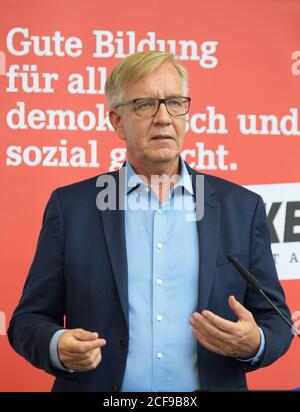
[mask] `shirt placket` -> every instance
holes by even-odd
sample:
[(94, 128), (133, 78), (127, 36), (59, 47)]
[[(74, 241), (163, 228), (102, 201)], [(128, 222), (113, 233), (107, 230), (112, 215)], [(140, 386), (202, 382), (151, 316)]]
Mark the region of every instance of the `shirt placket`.
[(162, 338), (163, 334), (163, 330), (166, 326), (166, 310), (165, 306), (166, 298), (166, 278), (165, 274), (166, 268), (167, 255), (170, 251), (167, 250), (167, 226), (166, 221), (168, 211), (161, 207), (154, 212), (153, 227), (153, 303), (153, 311), (152, 315), (153, 329), (153, 350), (152, 354), (153, 358), (153, 376), (152, 383), (154, 391), (162, 391), (165, 383), (164, 381), (166, 369), (166, 362), (165, 362), (167, 355), (165, 348), (165, 343)]

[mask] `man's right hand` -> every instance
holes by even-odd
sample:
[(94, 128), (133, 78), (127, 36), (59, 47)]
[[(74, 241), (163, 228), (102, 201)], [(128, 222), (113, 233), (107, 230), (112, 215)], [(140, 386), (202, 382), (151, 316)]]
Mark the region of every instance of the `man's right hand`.
[(68, 369), (71, 369), (77, 372), (83, 372), (95, 369), (102, 360), (101, 347), (106, 345), (105, 339), (100, 339), (97, 332), (90, 332), (83, 329), (71, 329), (62, 334), (59, 338), (58, 343), (58, 352), (59, 358), (64, 367)]

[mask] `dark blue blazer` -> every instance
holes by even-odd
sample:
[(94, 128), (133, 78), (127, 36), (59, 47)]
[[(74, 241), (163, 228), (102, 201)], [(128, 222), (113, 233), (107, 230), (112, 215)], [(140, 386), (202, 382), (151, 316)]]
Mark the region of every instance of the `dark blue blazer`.
[[(24, 288), (23, 294), (10, 322), (8, 336), (11, 344), (16, 351), (36, 367), (56, 376), (53, 391), (120, 391), (125, 369), (129, 340), (127, 266), (124, 219), (124, 210), (114, 210), (99, 211), (96, 206), (96, 197), (99, 192), (96, 177), (57, 189), (53, 192), (45, 210), (42, 226), (35, 255)], [(210, 352), (198, 343), (198, 360), (199, 376), (202, 389), (246, 389), (245, 372), (269, 365), (286, 352), (292, 340), (291, 331), (273, 309), (255, 291), (250, 288), (226, 258), (226, 254), (234, 255), (255, 275), (265, 291), (289, 319), (290, 314), (284, 298), (284, 294), (278, 279), (270, 247), (270, 239), (263, 201), (258, 195), (240, 186), (216, 177), (205, 175), (205, 199), (204, 218), (197, 222), (199, 241), (199, 274), (198, 311), (207, 309), (229, 320), (237, 320), (228, 305), (228, 297), (232, 294), (252, 312), (259, 326), (263, 329), (266, 340), (265, 353), (255, 366), (247, 365), (231, 357), (226, 357)], [(89, 372), (76, 372), (72, 374), (59, 371), (51, 366), (49, 358), (49, 345), (53, 334), (64, 326), (68, 328), (83, 328), (90, 331), (96, 331), (107, 340), (107, 344), (102, 350), (102, 360), (96, 369)], [(196, 172), (187, 165), (195, 189)], [(111, 172), (111, 176), (115, 177), (118, 189), (119, 172)]]

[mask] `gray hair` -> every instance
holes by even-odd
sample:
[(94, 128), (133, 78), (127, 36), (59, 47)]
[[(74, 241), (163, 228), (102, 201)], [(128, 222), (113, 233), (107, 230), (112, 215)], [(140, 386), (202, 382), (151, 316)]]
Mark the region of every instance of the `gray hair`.
[(153, 72), (162, 64), (169, 61), (176, 69), (182, 80), (184, 93), (188, 93), (188, 77), (187, 70), (180, 64), (176, 62), (173, 54), (165, 52), (153, 51), (142, 51), (128, 56), (115, 66), (105, 84), (105, 91), (109, 107), (112, 108), (121, 101), (123, 88), (125, 84), (141, 79), (144, 76)]

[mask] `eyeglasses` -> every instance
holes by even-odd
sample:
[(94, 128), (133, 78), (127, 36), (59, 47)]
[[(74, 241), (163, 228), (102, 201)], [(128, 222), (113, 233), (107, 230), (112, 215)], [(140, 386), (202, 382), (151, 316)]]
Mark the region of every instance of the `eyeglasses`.
[(128, 105), (133, 103), (134, 111), (138, 116), (147, 118), (154, 117), (157, 113), (162, 103), (164, 104), (169, 114), (174, 117), (178, 117), (187, 114), (189, 111), (191, 99), (190, 97), (172, 97), (164, 99), (154, 98), (143, 98), (135, 99), (122, 103), (116, 104), (115, 108)]

